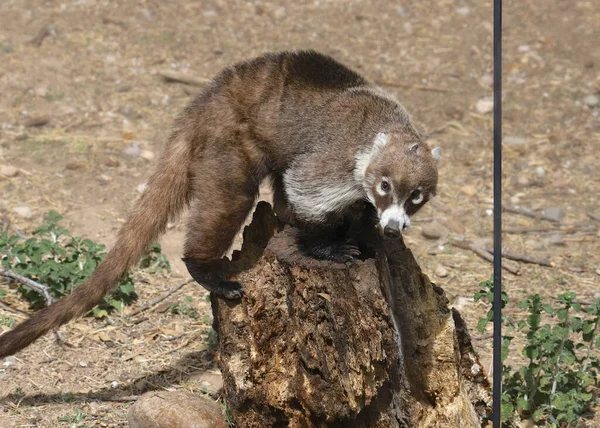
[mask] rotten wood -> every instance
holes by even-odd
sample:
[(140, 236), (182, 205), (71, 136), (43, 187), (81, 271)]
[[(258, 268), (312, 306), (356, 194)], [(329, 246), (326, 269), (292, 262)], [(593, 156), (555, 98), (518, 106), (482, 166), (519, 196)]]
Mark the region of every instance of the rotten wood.
[(490, 416), (491, 400), (488, 381), (473, 349), (468, 331), (458, 312), (450, 310), (443, 290), (432, 283), (421, 271), (412, 254), (401, 239), (376, 242), (376, 257), (346, 264), (339, 264), (307, 258), (297, 249), (295, 229), (287, 228), (268, 241), (279, 227), (269, 205), (261, 202), (257, 207), (252, 224), (245, 229), (242, 250), (234, 255), (231, 262), (223, 260), (220, 268), (245, 288), (245, 298), (235, 302), (212, 298), (215, 328), (220, 338), (216, 358), (224, 380), (224, 398), (237, 427), (285, 426), (299, 427), (351, 426), (356, 427), (449, 427), (460, 421), (461, 427), (480, 427)]

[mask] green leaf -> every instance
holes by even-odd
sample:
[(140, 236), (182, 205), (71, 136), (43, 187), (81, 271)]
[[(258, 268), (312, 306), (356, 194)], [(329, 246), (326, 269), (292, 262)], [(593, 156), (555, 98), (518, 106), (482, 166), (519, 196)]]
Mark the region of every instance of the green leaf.
[(477, 326), (477, 331), (480, 333), (484, 333), (486, 329), (486, 327), (488, 323), (489, 322), (487, 318), (481, 318), (478, 323)]

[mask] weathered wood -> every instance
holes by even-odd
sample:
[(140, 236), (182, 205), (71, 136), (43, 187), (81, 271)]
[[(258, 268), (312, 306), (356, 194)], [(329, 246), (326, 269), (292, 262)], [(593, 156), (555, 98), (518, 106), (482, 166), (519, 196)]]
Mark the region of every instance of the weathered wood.
[(276, 229), (276, 222), (268, 205), (260, 203), (251, 224), (245, 231), (244, 246), (233, 264), (224, 262), (223, 268), (244, 286), (246, 296), (237, 303), (213, 298), (213, 309), (219, 340), (217, 360), (224, 377), (224, 397), (238, 427), (286, 426), (291, 427), (481, 427), (489, 416), (491, 399), (487, 380), (473, 350), (467, 330), (459, 314), (448, 309), (443, 290), (432, 284), (420, 270), (412, 254), (400, 240), (380, 242), (376, 258), (343, 265), (306, 257), (298, 251), (294, 229), (287, 228), (272, 238), (267, 247), (268, 238)]

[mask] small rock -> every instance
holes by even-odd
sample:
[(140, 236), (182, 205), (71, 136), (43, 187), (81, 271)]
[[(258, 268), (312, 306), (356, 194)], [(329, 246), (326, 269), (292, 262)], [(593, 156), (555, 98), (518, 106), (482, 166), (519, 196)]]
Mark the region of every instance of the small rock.
[(562, 235), (560, 234), (553, 234), (543, 240), (545, 245), (565, 246), (566, 244)]
[(488, 87), (492, 87), (493, 85), (493, 78), (492, 74), (488, 74), (490, 73), (482, 75), (479, 79), (479, 83), (483, 86)]
[(136, 144), (132, 144), (128, 146), (123, 150), (123, 154), (130, 157), (137, 157), (140, 155), (141, 151), (140, 146)]
[(84, 361), (81, 361), (78, 363), (80, 367), (88, 367), (88, 363)]
[(141, 194), (146, 190), (147, 186), (146, 182), (141, 184), (139, 184), (136, 188), (137, 192)]
[(48, 91), (46, 87), (38, 87), (34, 89), (34, 91), (35, 95), (41, 97), (45, 97), (48, 95)]
[(564, 212), (561, 208), (557, 208), (555, 207), (553, 208), (549, 208), (544, 210), (543, 213), (544, 217), (550, 220), (557, 221), (561, 221), (561, 220), (564, 216)]
[(583, 100), (584, 104), (590, 107), (595, 107), (599, 105), (600, 103), (600, 99), (598, 96), (591, 94), (589, 95), (587, 95)]
[(101, 182), (106, 184), (112, 181), (112, 177), (109, 177), (111, 176), (105, 174), (101, 174), (98, 178)]
[(18, 169), (12, 166), (2, 166), (4, 167), (0, 167), (0, 175), (8, 177), (14, 177), (18, 175), (19, 171)]
[(466, 185), (462, 187), (461, 186), (460, 192), (464, 194), (469, 197), (473, 197), (474, 196), (478, 193), (477, 188), (473, 185)]
[(476, 111), (481, 114), (485, 114), (489, 113), (493, 111), (493, 105), (494, 107), (493, 99), (489, 98), (485, 98), (478, 100), (475, 106)]
[(526, 140), (524, 137), (516, 136), (508, 136), (503, 138), (503, 143), (509, 145), (517, 146), (526, 144)]
[(111, 384), (111, 388), (116, 389), (117, 389), (119, 385), (117, 381), (113, 381)]
[(10, 356), (5, 358), (2, 364), (3, 367), (7, 368), (16, 364), (17, 361), (15, 357), (14, 356)]
[(535, 172), (537, 176), (539, 179), (543, 179), (544, 178), (546, 173), (544, 168), (540, 166), (538, 166), (535, 170)]
[(142, 158), (148, 161), (149, 161), (153, 160), (155, 155), (154, 154), (152, 151), (146, 150), (142, 150), (139, 155)]
[(216, 402), (195, 394), (179, 391), (152, 391), (141, 396), (130, 408), (128, 414), (128, 421), (131, 428), (162, 427), (201, 428), (227, 428), (228, 426), (220, 406)]
[(28, 206), (20, 205), (22, 206), (17, 206), (13, 208), (13, 212), (17, 215), (22, 218), (28, 219), (33, 217), (33, 211)]
[(273, 16), (276, 19), (281, 19), (285, 17), (286, 15), (286, 11), (285, 7), (280, 7), (274, 11)]
[(69, 161), (65, 166), (66, 169), (69, 170), (75, 170), (83, 168), (84, 164), (80, 162), (74, 161)]
[(491, 209), (486, 209), (485, 212), (487, 216), (492, 216), (493, 214), (493, 210)]
[(456, 9), (456, 13), (460, 15), (466, 16), (467, 15), (471, 12), (471, 9), (468, 7), (459, 7), (457, 8)]
[(435, 275), (441, 278), (447, 277), (449, 274), (449, 272), (447, 268), (446, 268), (442, 265), (438, 263), (435, 268), (434, 271)]
[(109, 167), (118, 167), (120, 164), (120, 162), (112, 157), (108, 157), (103, 160), (104, 165), (105, 165)]
[(435, 240), (439, 239), (446, 234), (446, 229), (441, 224), (436, 222), (432, 222), (423, 226), (421, 232), (424, 237), (428, 239)]
[(23, 121), (23, 125), (26, 127), (40, 127), (45, 125), (49, 123), (51, 119), (47, 116), (42, 116), (40, 117), (32, 117), (28, 118)]

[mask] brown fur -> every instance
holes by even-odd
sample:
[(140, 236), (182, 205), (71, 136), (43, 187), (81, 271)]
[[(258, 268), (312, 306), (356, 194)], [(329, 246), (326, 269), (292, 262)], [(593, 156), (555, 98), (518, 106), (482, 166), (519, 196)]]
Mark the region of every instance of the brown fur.
[[(164, 230), (167, 222), (189, 204), (191, 209), (184, 249), (185, 260), (191, 273), (200, 275), (202, 263), (220, 258), (229, 247), (236, 233), (252, 207), (261, 181), (271, 176), (275, 188), (277, 212), (287, 221), (299, 224), (323, 223), (340, 214), (354, 202), (351, 197), (343, 200), (322, 218), (310, 219), (302, 210), (302, 203), (312, 209), (310, 201), (327, 190), (329, 184), (347, 185), (350, 193), (364, 190), (352, 182), (356, 153), (369, 148), (377, 132), (407, 132), (416, 136), (407, 113), (400, 105), (357, 74), (328, 57), (311, 52), (285, 53), (270, 54), (227, 68), (216, 77), (209, 87), (191, 102), (177, 119), (170, 139), (145, 192), (136, 204), (132, 214), (120, 230), (116, 244), (92, 276), (70, 295), (42, 310), (0, 338), (0, 357), (14, 354), (48, 332), (93, 308), (119, 281), (126, 271), (136, 263), (143, 252)], [(391, 155), (370, 168), (374, 181), (384, 168), (394, 172), (399, 186), (416, 186), (406, 177), (413, 174), (418, 182), (430, 180), (434, 188), (438, 171), (430, 169), (431, 155), (424, 145), (417, 159), (402, 153), (400, 142), (394, 142), (386, 150)], [(290, 182), (299, 196), (290, 201)], [(427, 167), (414, 166), (416, 160)]]

